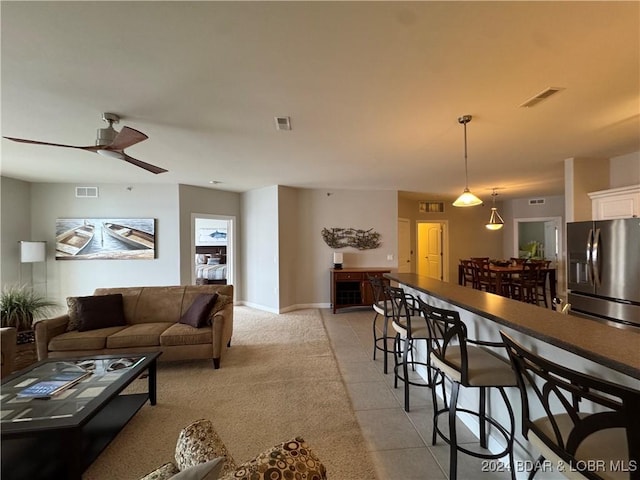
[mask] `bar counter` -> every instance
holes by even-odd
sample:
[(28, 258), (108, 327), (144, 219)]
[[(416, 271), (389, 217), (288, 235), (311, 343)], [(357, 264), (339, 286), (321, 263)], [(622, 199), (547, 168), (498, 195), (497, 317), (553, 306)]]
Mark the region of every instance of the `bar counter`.
[(640, 329), (634, 327), (620, 328), (601, 322), (562, 314), (552, 310), (489, 293), (440, 281), (410, 273), (389, 273), (384, 276), (398, 283), (461, 308), (486, 319), (519, 332), (527, 336), (549, 344), (636, 379), (640, 379)]

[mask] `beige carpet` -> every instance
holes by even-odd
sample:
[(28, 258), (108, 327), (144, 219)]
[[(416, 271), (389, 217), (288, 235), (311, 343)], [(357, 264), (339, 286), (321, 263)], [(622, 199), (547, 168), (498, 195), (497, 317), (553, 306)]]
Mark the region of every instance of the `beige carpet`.
[[(84, 480), (137, 479), (172, 458), (177, 437), (182, 427), (199, 418), (209, 418), (238, 464), (247, 460), (273, 445), (301, 435), (327, 467), (329, 477), (334, 480), (352, 480), (374, 479), (375, 475), (363, 438), (324, 329), (320, 312), (312, 309), (277, 315), (237, 306), (234, 315), (234, 331), (231, 348), (222, 360), (222, 367), (215, 371), (209, 361), (160, 363), (158, 371), (158, 402), (156, 406), (145, 405), (113, 441), (83, 476)], [(130, 389), (135, 390), (146, 388), (146, 380), (137, 380)]]

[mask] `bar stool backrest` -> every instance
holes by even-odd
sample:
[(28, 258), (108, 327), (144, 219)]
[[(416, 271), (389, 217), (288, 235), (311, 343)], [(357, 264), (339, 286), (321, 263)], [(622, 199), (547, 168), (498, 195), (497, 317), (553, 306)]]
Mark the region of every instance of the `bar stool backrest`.
[[(627, 448), (628, 460), (620, 462), (631, 470), (628, 479), (640, 480), (640, 395), (638, 391), (578, 372), (549, 361), (524, 348), (505, 333), (500, 332), (507, 349), (520, 389), (522, 405), (522, 432), (528, 438), (530, 431), (555, 454), (565, 462), (588, 478), (597, 480), (603, 478), (590, 468), (588, 461), (596, 458), (583, 458), (580, 451), (581, 445), (586, 450), (589, 437), (610, 429), (624, 429), (627, 442), (622, 442), (621, 449)], [(594, 413), (579, 412), (579, 402), (591, 405)], [(596, 454), (602, 454), (597, 450), (604, 450), (611, 445), (600, 443), (596, 445)], [(536, 419), (532, 418), (533, 410), (544, 413), (543, 417)], [(607, 469), (614, 468), (610, 462), (599, 458)], [(616, 454), (625, 454), (618, 450)]]
[(371, 285), (374, 296), (374, 304), (384, 305), (385, 310), (387, 310), (387, 302), (389, 302), (389, 298), (384, 287), (386, 283), (382, 278), (374, 276), (367, 274), (367, 279)]
[(409, 337), (412, 330), (411, 325), (412, 317), (418, 314), (418, 306), (416, 302), (416, 298), (409, 294), (399, 287), (394, 287), (389, 285), (385, 287), (386, 292), (390, 300), (393, 314), (392, 317), (392, 321), (397, 325), (403, 329), (406, 329)]
[[(422, 312), (426, 319), (430, 337), (433, 339), (432, 348), (432, 354), (442, 362), (461, 373), (461, 383), (468, 384), (467, 327), (461, 320), (458, 312), (454, 310), (448, 310), (439, 308), (429, 305), (418, 298), (418, 303)], [(461, 359), (459, 364), (453, 363), (446, 357), (452, 357)]]

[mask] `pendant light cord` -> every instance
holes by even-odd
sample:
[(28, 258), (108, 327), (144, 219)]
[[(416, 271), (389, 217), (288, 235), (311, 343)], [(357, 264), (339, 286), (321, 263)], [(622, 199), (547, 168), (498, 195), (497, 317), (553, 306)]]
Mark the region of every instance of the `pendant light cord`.
[(465, 121), (463, 127), (464, 125), (464, 147), (465, 169), (465, 189), (468, 190), (468, 176), (467, 155), (467, 129), (466, 127), (467, 121)]

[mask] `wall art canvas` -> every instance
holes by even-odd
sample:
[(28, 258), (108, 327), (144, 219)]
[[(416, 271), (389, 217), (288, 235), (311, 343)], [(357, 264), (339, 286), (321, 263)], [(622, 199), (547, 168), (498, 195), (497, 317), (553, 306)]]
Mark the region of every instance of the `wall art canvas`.
[(155, 218), (62, 218), (56, 220), (56, 260), (126, 259), (155, 259)]
[(208, 227), (199, 228), (197, 232), (196, 243), (197, 246), (222, 246), (227, 245), (227, 229), (225, 225), (224, 227), (206, 228)]

